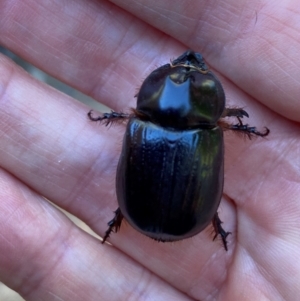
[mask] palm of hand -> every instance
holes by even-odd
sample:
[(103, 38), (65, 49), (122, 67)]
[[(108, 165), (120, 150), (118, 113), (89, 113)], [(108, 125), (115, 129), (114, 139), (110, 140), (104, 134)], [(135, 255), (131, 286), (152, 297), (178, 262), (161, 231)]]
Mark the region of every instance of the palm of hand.
[[(202, 53), (212, 68), (224, 75), (220, 77), (225, 89), (229, 106), (245, 106), (250, 115), (249, 124), (272, 129), (269, 138), (246, 141), (230, 134), (225, 136), (225, 179), (224, 196), (219, 211), (225, 227), (234, 234), (229, 239), (229, 252), (225, 252), (220, 242), (211, 242), (210, 228), (190, 240), (169, 244), (158, 243), (144, 237), (126, 225), (110, 240), (116, 247), (101, 246), (98, 241), (77, 229), (70, 221), (40, 196), (44, 196), (84, 220), (99, 234), (103, 233), (116, 205), (114, 183), (115, 170), (121, 146), (122, 127), (105, 128), (89, 123), (86, 117), (86, 107), (32, 79), (5, 58), (0, 57), (1, 132), (1, 208), (0, 213), (2, 241), (0, 247), (1, 280), (19, 292), (28, 300), (54, 300), (60, 298), (67, 300), (123, 300), (129, 298), (156, 300), (293, 300), (299, 293), (299, 267), (296, 256), (300, 241), (298, 231), (300, 208), (298, 200), (300, 195), (299, 128), (299, 107), (296, 102), (299, 95), (299, 50), (299, 14), (296, 10), (297, 4), (289, 1), (278, 16), (272, 4), (265, 0), (265, 7), (248, 8), (242, 1), (233, 13), (225, 6), (213, 6), (209, 4), (185, 5), (184, 9), (173, 2), (166, 12), (167, 0), (160, 6), (127, 2), (125, 9), (130, 9), (133, 16), (106, 2), (84, 2), (57, 4), (36, 4), (33, 11), (29, 0), (16, 7), (6, 0), (0, 6), (0, 42), (57, 77), (99, 100), (118, 111), (133, 107), (136, 84), (157, 66), (164, 63), (187, 48), (192, 48)], [(221, 20), (225, 12), (226, 24)]]

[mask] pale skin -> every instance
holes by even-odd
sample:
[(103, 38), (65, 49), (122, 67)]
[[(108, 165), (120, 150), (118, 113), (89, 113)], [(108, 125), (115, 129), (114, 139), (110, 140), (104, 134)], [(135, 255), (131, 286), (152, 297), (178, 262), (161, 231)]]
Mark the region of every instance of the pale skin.
[(45, 200), (43, 196), (83, 220), (99, 235), (103, 235), (117, 205), (115, 190), (115, 175), (124, 129), (124, 125), (116, 125), (109, 128), (87, 120), (89, 108), (37, 81), (4, 56), (0, 56), (0, 201), (0, 280), (29, 300), (280, 300), (294, 300), (300, 293), (300, 265), (298, 260), (300, 247), (300, 71), (300, 13), (298, 1), (223, 1), (218, 3), (214, 1), (87, 1), (4, 1), (0, 2), (0, 44), (6, 47), (45, 71), (117, 111), (126, 111), (135, 106), (134, 96), (143, 79), (154, 69), (190, 48), (201, 52), (207, 63), (216, 73), (224, 85), (228, 106), (245, 108), (251, 117), (243, 120), (261, 130), (266, 126), (272, 131), (267, 138), (258, 137), (252, 140), (233, 134), (225, 133), (225, 188), (219, 211), (224, 228), (232, 233), (228, 238), (228, 252), (225, 251), (220, 240), (212, 241), (213, 235), (211, 226), (193, 238), (174, 243), (158, 243), (140, 234), (125, 223), (117, 234), (112, 234), (109, 240), (114, 246), (103, 245), (95, 238), (80, 230), (52, 205)]

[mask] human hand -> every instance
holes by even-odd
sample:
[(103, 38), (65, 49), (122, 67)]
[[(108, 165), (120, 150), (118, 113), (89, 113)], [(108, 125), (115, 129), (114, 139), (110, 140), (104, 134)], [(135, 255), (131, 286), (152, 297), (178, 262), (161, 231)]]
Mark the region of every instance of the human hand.
[[(248, 123), (261, 129), (266, 125), (271, 131), (269, 138), (249, 141), (229, 133), (225, 135), (225, 181), (224, 194), (219, 211), (225, 229), (233, 234), (227, 238), (229, 251), (225, 252), (220, 241), (213, 242), (210, 227), (193, 238), (174, 243), (158, 243), (139, 234), (124, 222), (120, 232), (111, 236), (110, 241), (114, 246), (101, 245), (98, 240), (80, 230), (44, 197), (83, 220), (99, 235), (103, 235), (117, 205), (115, 190), (115, 175), (124, 127), (116, 126), (109, 128), (91, 123), (86, 116), (89, 108), (33, 79), (5, 57), (0, 56), (1, 137), (0, 144), (0, 195), (1, 201), (0, 280), (18, 292), (27, 300), (144, 300), (294, 300), (299, 293), (300, 266), (296, 262), (300, 245), (299, 224), (300, 209), (299, 112), (300, 79), (299, 66), (300, 19), (296, 0), (285, 4), (268, 1), (256, 3), (223, 1), (219, 6), (215, 2), (167, 1), (156, 4), (152, 1), (61, 1), (53, 2), (24, 0), (17, 3), (3, 0), (0, 4), (0, 43), (47, 72), (117, 111), (124, 111), (135, 106), (134, 94), (142, 81), (152, 70), (176, 57), (189, 48), (201, 53), (224, 86), (229, 106), (245, 107), (250, 116)], [(115, 5), (124, 6), (124, 10)]]

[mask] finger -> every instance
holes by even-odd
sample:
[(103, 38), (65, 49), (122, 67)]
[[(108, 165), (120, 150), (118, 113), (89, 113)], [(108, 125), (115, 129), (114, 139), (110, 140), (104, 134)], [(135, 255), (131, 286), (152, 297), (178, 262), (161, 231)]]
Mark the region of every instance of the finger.
[[(1, 62), (0, 77), (3, 87), (1, 95), (0, 127), (1, 131), (0, 140), (0, 163), (3, 168), (13, 174), (27, 185), (59, 206), (74, 214), (87, 223), (97, 233), (103, 234), (106, 229), (106, 224), (112, 217), (112, 212), (117, 206), (115, 191), (115, 177), (117, 162), (119, 156), (123, 131), (118, 127), (111, 127), (109, 131), (106, 127), (96, 126), (87, 119), (86, 114), (88, 110), (82, 105), (72, 100), (68, 97), (32, 79), (24, 72), (12, 64), (8, 59), (2, 58)], [(233, 251), (234, 239), (229, 244), (230, 249), (228, 256), (223, 249), (220, 242), (212, 242), (213, 237), (211, 228), (186, 242), (170, 244), (160, 244), (143, 236), (124, 223), (119, 234), (112, 236), (112, 242), (117, 246), (153, 272), (173, 285), (193, 297), (205, 296), (214, 291), (218, 291), (226, 276), (227, 267), (230, 262), (230, 255)], [(234, 229), (234, 220), (229, 219), (234, 209), (224, 206), (220, 215), (221, 219), (225, 222), (229, 230)], [(210, 259), (216, 256), (216, 260)]]
[(97, 300), (127, 300), (131, 298), (139, 301), (142, 295), (144, 299), (153, 300), (192, 300), (161, 280), (131, 259), (113, 248), (102, 246), (99, 241), (80, 230), (65, 216), (44, 199), (33, 192), (5, 171), (0, 170), (0, 190), (1, 208), (0, 213), (1, 233), (0, 256), (0, 280), (23, 296), (27, 300)]
[(144, 1), (127, 1), (111, 0), (116, 4), (149, 24), (170, 35), (190, 48), (200, 51), (212, 66), (255, 98), (259, 100), (273, 110), (290, 119), (300, 121), (299, 95), (300, 91), (300, 59), (299, 34), (300, 29), (298, 3), (297, 1), (282, 2), (264, 1), (250, 2), (229, 0), (220, 2), (202, 1), (195, 2), (187, 1), (166, 1), (162, 2)]
[[(4, 45), (16, 52), (24, 55), (27, 59), (53, 75), (111, 107), (117, 110), (126, 110), (134, 104), (133, 97), (142, 80), (155, 66), (165, 63), (176, 54), (182, 53), (182, 48), (173, 39), (167, 39), (165, 35), (155, 30), (136, 19), (132, 20), (132, 16), (128, 15), (105, 2), (100, 7), (98, 3), (89, 6), (83, 1), (75, 2), (68, 2), (65, 7), (56, 6), (50, 5), (37, 6), (40, 10), (31, 10), (30, 0), (22, 2), (21, 6), (10, 8), (9, 2), (6, 6), (9, 13), (3, 9), (3, 26), (1, 26), (3, 33), (0, 37)], [(53, 18), (49, 18), (49, 10), (54, 10), (59, 20), (65, 19), (72, 31), (59, 31), (53, 22)], [(110, 45), (106, 48), (94, 46), (94, 52), (88, 47), (82, 47), (82, 40), (86, 38), (86, 31), (90, 32), (86, 45)], [(87, 27), (83, 26), (74, 15), (65, 15), (64, 12), (70, 10), (83, 16), (84, 23)], [(27, 32), (25, 45), (20, 44), (24, 36), (23, 31), (25, 27)], [(12, 21), (15, 17), (19, 26), (14, 26), (14, 31), (11, 30)], [(107, 11), (113, 12), (114, 20), (107, 19)], [(34, 43), (36, 52), (31, 52), (30, 43)], [(32, 17), (20, 18), (23, 14), (27, 14)], [(89, 20), (94, 20), (93, 24), (88, 24)], [(112, 34), (115, 39), (108, 39)], [(49, 48), (49, 44), (57, 46)], [(150, 51), (147, 45), (152, 45)], [(91, 14), (95, 19), (90, 19)], [(10, 19), (6, 22), (7, 15)], [(39, 42), (35, 42), (38, 36)], [(83, 28), (88, 28), (82, 32)], [(147, 31), (147, 35), (142, 34)], [(65, 67), (61, 71), (61, 66)], [(122, 38), (126, 35), (126, 39)]]
[(104, 204), (115, 197), (114, 186), (115, 169), (117, 164), (118, 150), (121, 146), (118, 142), (122, 136), (122, 130), (113, 127), (110, 132), (104, 127), (98, 127), (90, 122), (87, 117), (88, 108), (80, 103), (75, 101), (63, 94), (33, 79), (27, 74), (4, 57), (0, 58), (1, 115), (0, 126), (1, 134), (0, 165), (32, 188), (65, 209), (70, 211), (72, 206), (73, 214), (90, 211), (89, 218), (99, 215), (91, 205), (84, 211), (85, 206), (80, 202), (84, 199), (87, 203), (97, 194), (101, 195)]
[(166, 36), (151, 27), (114, 5), (105, 1), (61, 1), (55, 2), (25, 0), (14, 6), (11, 1), (0, 1), (0, 43), (48, 73), (116, 110), (127, 110), (133, 105), (137, 87), (141, 84), (141, 80), (156, 66), (167, 63), (177, 49), (181, 49), (177, 53), (183, 52), (181, 46), (170, 39), (166, 40)]

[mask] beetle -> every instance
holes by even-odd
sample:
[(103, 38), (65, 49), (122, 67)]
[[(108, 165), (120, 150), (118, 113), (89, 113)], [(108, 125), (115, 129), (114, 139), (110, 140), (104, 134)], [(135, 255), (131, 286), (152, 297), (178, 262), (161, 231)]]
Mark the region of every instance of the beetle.
[[(88, 116), (91, 121), (100, 121), (107, 125), (117, 121), (128, 120), (126, 131), (124, 136), (122, 150), (117, 169), (116, 180), (116, 191), (119, 208), (114, 212), (115, 216), (108, 224), (102, 243), (106, 241), (112, 231), (117, 232), (120, 228), (123, 218), (136, 230), (155, 240), (164, 242), (182, 240), (198, 234), (212, 222), (215, 232), (214, 240), (220, 234), (226, 252), (228, 249), (226, 237), (231, 233), (224, 230), (217, 211), (223, 191), (224, 171), (224, 154), (223, 131), (228, 130), (245, 133), (250, 139), (254, 136), (266, 137), (271, 131), (267, 128), (262, 132), (241, 122), (243, 117), (249, 117), (248, 113), (241, 108), (225, 108), (225, 93), (219, 80), (209, 69), (200, 53), (188, 50), (176, 59), (156, 69), (146, 78), (141, 86), (137, 95), (137, 107), (127, 114), (111, 111), (95, 118), (90, 110)], [(232, 124), (224, 121), (224, 117), (237, 117), (237, 124)]]

